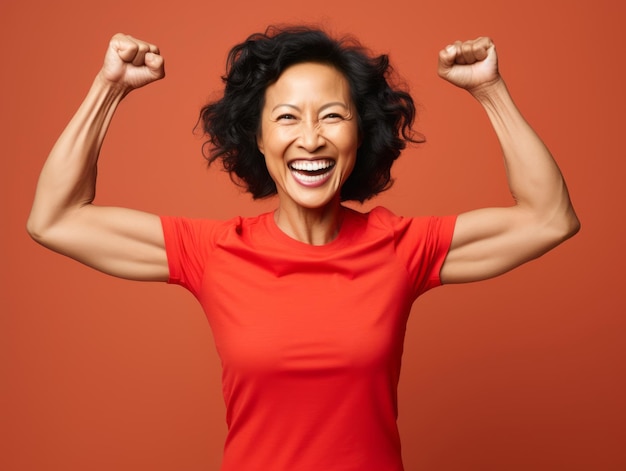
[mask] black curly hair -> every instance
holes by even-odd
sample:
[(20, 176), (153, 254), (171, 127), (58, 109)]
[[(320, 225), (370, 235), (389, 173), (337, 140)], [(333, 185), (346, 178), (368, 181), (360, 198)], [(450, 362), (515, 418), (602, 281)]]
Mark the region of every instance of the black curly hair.
[(341, 200), (362, 202), (391, 187), (391, 166), (409, 142), (419, 143), (424, 141), (423, 137), (412, 130), (416, 107), (408, 92), (390, 85), (392, 70), (387, 55), (373, 56), (353, 38), (334, 39), (322, 30), (305, 26), (279, 27), (271, 26), (263, 33), (254, 34), (230, 50), (227, 61), (224, 94), (219, 100), (209, 103), (200, 110), (199, 123), (208, 139), (203, 146), (203, 153), (210, 164), (221, 159), (224, 169), (256, 199), (267, 197), (276, 194), (276, 187), (267, 169), (262, 155), (258, 149), (256, 137), (260, 127), (260, 118), (267, 87), (276, 81), (283, 71), (292, 65), (305, 62), (317, 62), (333, 66), (347, 78), (358, 115), (358, 124), (361, 141), (354, 168), (341, 190)]

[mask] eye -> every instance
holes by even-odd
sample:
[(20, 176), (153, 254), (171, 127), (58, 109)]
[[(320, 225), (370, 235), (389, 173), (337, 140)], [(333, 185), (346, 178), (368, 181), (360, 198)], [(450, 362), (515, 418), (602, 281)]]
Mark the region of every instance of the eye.
[(277, 116), (276, 121), (289, 121), (294, 120), (297, 118), (292, 114), (286, 113), (280, 114), (282, 115)]
[(344, 119), (343, 115), (342, 115), (338, 113), (327, 113), (321, 118), (326, 122), (336, 122), (340, 121)]

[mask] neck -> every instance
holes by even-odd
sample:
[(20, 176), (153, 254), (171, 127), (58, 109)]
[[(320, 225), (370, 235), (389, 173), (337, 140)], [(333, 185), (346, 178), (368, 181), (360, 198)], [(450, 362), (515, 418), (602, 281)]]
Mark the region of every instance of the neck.
[(296, 205), (287, 208), (283, 205), (279, 205), (274, 215), (275, 222), (280, 229), (289, 236), (301, 242), (313, 245), (324, 245), (334, 240), (338, 235), (342, 220), (342, 208), (338, 200), (322, 208), (305, 208)]

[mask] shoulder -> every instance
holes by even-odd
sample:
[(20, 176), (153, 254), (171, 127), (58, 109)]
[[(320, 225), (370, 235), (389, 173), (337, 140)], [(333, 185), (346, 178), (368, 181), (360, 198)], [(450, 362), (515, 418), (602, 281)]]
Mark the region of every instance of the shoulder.
[(396, 214), (387, 208), (379, 206), (366, 213), (362, 213), (354, 212), (364, 219), (366, 225), (372, 228), (377, 227), (381, 229), (389, 230), (398, 235), (403, 235), (405, 232), (418, 233), (441, 232), (452, 233), (456, 219), (456, 215), (438, 216), (430, 215), (409, 217)]
[(166, 239), (175, 240), (212, 245), (221, 241), (244, 236), (265, 223), (268, 217), (271, 217), (271, 213), (265, 213), (257, 216), (249, 217), (236, 216), (225, 220), (183, 217), (177, 216), (160, 216), (161, 221)]
[(439, 272), (450, 246), (457, 216), (423, 216), (411, 217), (399, 216), (385, 207), (377, 207), (366, 213), (353, 215), (350, 218), (362, 221), (366, 240), (373, 241), (369, 248), (380, 251), (383, 246), (388, 249), (386, 253), (402, 262), (409, 276), (413, 291), (416, 296), (425, 291), (440, 284)]
[(379, 206), (365, 212), (361, 212), (355, 209), (344, 207), (344, 222), (351, 226), (372, 227), (389, 227), (398, 222), (401, 218), (385, 207)]
[(384, 241), (393, 244), (396, 248), (403, 245), (415, 247), (426, 244), (438, 243), (442, 240), (447, 244), (451, 239), (454, 226), (454, 217), (448, 216), (444, 217), (430, 216), (407, 217), (398, 215), (384, 207), (376, 207), (366, 212), (361, 212), (345, 207), (344, 218), (341, 233), (343, 240), (351, 244), (361, 241), (378, 241), (377, 243)]

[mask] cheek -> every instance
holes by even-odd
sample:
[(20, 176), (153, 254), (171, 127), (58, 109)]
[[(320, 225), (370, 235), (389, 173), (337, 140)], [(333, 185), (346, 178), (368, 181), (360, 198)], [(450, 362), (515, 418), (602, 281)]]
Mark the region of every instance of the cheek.
[(273, 127), (261, 133), (260, 137), (257, 140), (257, 144), (262, 153), (266, 154), (271, 154), (282, 153), (293, 139), (292, 133), (289, 129), (281, 127)]
[(351, 126), (347, 129), (343, 129), (338, 132), (336, 136), (335, 141), (341, 150), (347, 153), (352, 153), (356, 154), (356, 151), (360, 145), (360, 141), (361, 141), (358, 130), (355, 126)]

